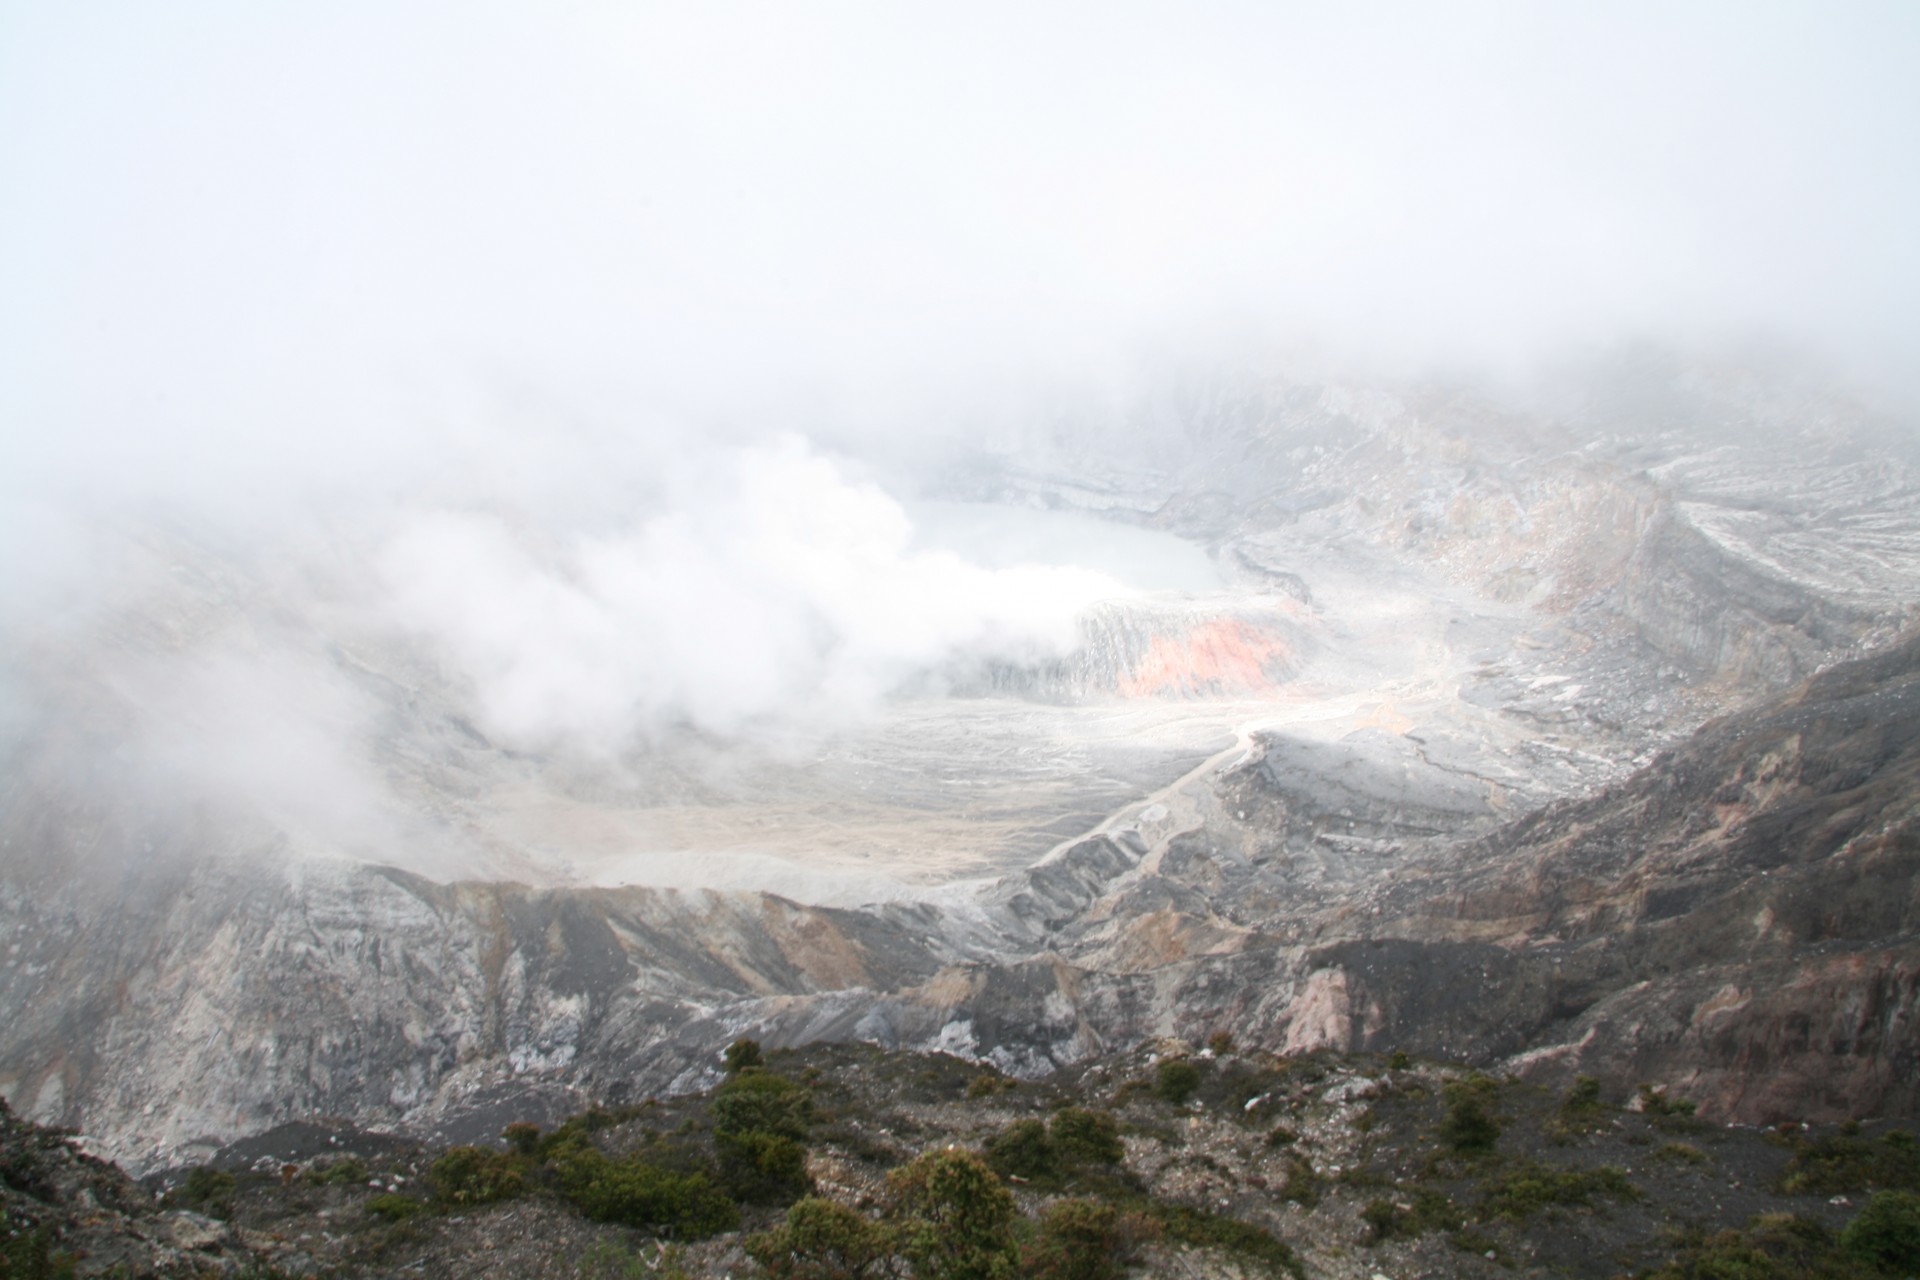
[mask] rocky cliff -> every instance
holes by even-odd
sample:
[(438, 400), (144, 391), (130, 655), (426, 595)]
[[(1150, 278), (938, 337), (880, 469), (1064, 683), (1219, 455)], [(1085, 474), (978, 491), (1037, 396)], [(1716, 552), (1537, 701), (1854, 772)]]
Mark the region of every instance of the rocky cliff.
[[(1355, 754), (1309, 773), (1297, 744), (1281, 743), (1219, 780), (1214, 816), (1131, 870), (1050, 933), (1051, 959), (971, 972), (964, 994), (924, 1021), (965, 1020), (969, 1035), (1012, 1065), (1071, 1060), (1095, 1047), (1156, 1034), (1199, 1036), (1220, 1027), (1286, 1051), (1358, 1048), (1452, 1054), (1558, 1080), (1587, 1072), (1622, 1087), (1644, 1080), (1674, 1084), (1716, 1116), (1758, 1121), (1920, 1113), (1920, 772), (1920, 635), (1870, 657), (1831, 668), (1783, 695), (1709, 725), (1620, 784), (1580, 801), (1554, 803), (1489, 831), (1484, 801), (1456, 776), (1419, 794), (1413, 770), (1389, 771)], [(900, 1003), (913, 1011), (939, 987), (931, 984)], [(1245, 820), (1258, 823), (1259, 841), (1249, 850)]]

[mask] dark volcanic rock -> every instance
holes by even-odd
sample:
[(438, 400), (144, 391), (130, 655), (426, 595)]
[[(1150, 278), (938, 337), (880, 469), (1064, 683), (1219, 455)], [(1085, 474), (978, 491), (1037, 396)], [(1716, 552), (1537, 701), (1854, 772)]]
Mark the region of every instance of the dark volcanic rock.
[[(24, 1122), (0, 1099), (0, 1244), (7, 1245), (6, 1255), (26, 1265), (21, 1275), (115, 1276), (127, 1280), (235, 1274), (261, 1260), (228, 1224), (182, 1210), (164, 1211), (153, 1195), (114, 1165), (82, 1152), (65, 1133)], [(35, 1253), (45, 1260), (46, 1271), (33, 1271)], [(0, 1257), (0, 1274), (15, 1275)]]
[[(1623, 1089), (1644, 1080), (1679, 1085), (1710, 1114), (1745, 1120), (1920, 1114), (1920, 634), (1881, 653), (1824, 671), (1790, 692), (1708, 726), (1628, 780), (1583, 801), (1554, 804), (1477, 837), (1483, 821), (1459, 789), (1412, 786), (1418, 771), (1384, 767), (1377, 749), (1296, 748), (1218, 784), (1229, 805), (1250, 803), (1249, 780), (1273, 802), (1248, 816), (1252, 837), (1224, 821), (1173, 839), (1153, 865), (1119, 877), (1108, 895), (1047, 935), (1058, 952), (1039, 965), (977, 968), (880, 1000), (896, 1043), (942, 1043), (1028, 1074), (1158, 1034), (1202, 1039), (1217, 1029), (1281, 1051), (1399, 1049), (1517, 1067), (1552, 1080), (1590, 1072)], [(1237, 856), (1235, 840), (1277, 840), (1267, 859)], [(1471, 836), (1462, 843), (1417, 839), (1449, 821)], [(1379, 845), (1406, 836), (1406, 856), (1381, 864)]]
[(1920, 1112), (1920, 893), (1920, 635), (1882, 653), (1825, 671), (1783, 696), (1711, 725), (1628, 781), (1589, 800), (1550, 806), (1466, 847), (1446, 864), (1394, 883), (1379, 895), (1383, 932), (1418, 942), (1430, 953), (1367, 988), (1398, 1001), (1419, 966), (1458, 971), (1450, 952), (1465, 938), (1487, 938), (1513, 956), (1517, 969), (1488, 1000), (1534, 1048), (1528, 1069), (1548, 1073), (1595, 1072), (1622, 1079), (1681, 1080), (1715, 1111), (1747, 1119)]

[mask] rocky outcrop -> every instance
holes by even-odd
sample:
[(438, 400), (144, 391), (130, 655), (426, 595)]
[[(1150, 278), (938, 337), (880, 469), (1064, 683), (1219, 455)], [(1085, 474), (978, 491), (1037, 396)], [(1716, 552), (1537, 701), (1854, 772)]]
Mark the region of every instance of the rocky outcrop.
[[(1646, 1079), (1679, 1083), (1715, 1113), (1745, 1119), (1920, 1112), (1920, 986), (1920, 634), (1871, 658), (1829, 669), (1786, 695), (1715, 723), (1626, 782), (1585, 801), (1557, 803), (1468, 843), (1424, 856), (1307, 924), (1350, 937), (1271, 964), (1264, 980), (1297, 984), (1285, 1017), (1266, 1034), (1299, 1040), (1303, 1021), (1336, 1047), (1402, 1048), (1492, 1061), (1511, 1057), (1530, 1072), (1559, 1077), (1586, 1071), (1624, 1084)], [(1180, 1001), (1188, 1031), (1239, 1014), (1186, 996)]]
[[(131, 1180), (120, 1168), (80, 1150), (68, 1134), (23, 1122), (0, 1100), (0, 1273), (9, 1276), (113, 1276), (133, 1280), (257, 1273), (266, 1261), (265, 1249), (275, 1242), (264, 1233), (239, 1229), (224, 1221), (182, 1208), (163, 1207), (147, 1189)], [(276, 1261), (307, 1262), (284, 1251)]]
[(1824, 592), (1742, 552), (1738, 545), (1713, 537), (1694, 521), (1710, 514), (1668, 505), (1650, 520), (1611, 600), (1655, 649), (1708, 676), (1748, 687), (1783, 688), (1812, 673), (1831, 654), (1853, 646), (1887, 615), (1886, 603), (1855, 600)]
[(426, 1120), (493, 1080), (519, 1078), (587, 1087), (631, 1074), (630, 1064), (715, 1007), (759, 998), (897, 985), (928, 977), (958, 953), (943, 942), (935, 911), (921, 906), (860, 913), (803, 907), (768, 895), (646, 890), (537, 891), (500, 883), (439, 885), (390, 869), (339, 862), (248, 866), (218, 865), (102, 900), (71, 893), (50, 898), (11, 888), (0, 900), (0, 921), (17, 949), (5, 973), (10, 1032), (0, 1050), (0, 1078), (39, 1113), (76, 1121), (121, 1156), (153, 1160), (303, 1115), (351, 1115), (366, 1121)]

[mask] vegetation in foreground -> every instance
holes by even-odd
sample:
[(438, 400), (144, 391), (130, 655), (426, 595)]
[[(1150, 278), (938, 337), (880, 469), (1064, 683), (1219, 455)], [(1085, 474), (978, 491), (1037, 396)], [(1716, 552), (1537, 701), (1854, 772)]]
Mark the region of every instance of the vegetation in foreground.
[[(1735, 1129), (1700, 1121), (1687, 1101), (1655, 1087), (1618, 1095), (1585, 1078), (1560, 1091), (1397, 1055), (1279, 1057), (1238, 1049), (1223, 1035), (1202, 1049), (1168, 1042), (1037, 1083), (1013, 1080), (982, 1064), (849, 1045), (767, 1052), (747, 1040), (730, 1047), (708, 1093), (584, 1111), (549, 1129), (517, 1121), (494, 1142), (434, 1150), (343, 1130), (298, 1162), (237, 1150), (165, 1179), (161, 1198), (124, 1211), (157, 1246), (120, 1275), (186, 1275), (217, 1261), (223, 1274), (353, 1276), (401, 1272), (598, 1277), (755, 1275), (800, 1280), (862, 1278), (1116, 1280), (1127, 1273), (1307, 1277), (1320, 1274), (1570, 1275), (1605, 1280), (1772, 1280), (1792, 1276), (1861, 1280), (1920, 1274), (1920, 1148), (1907, 1130), (1880, 1125)], [(56, 1158), (94, 1178), (94, 1202), (114, 1197), (62, 1138), (5, 1116), (5, 1219), (0, 1221), (0, 1280), (106, 1273), (100, 1219), (58, 1212), (60, 1192), (41, 1165)]]

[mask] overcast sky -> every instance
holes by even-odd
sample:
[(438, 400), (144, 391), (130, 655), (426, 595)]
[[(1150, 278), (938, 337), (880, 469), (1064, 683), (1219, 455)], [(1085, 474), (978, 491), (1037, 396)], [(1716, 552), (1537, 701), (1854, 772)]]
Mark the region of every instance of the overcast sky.
[(458, 435), (475, 408), (517, 395), (625, 418), (788, 429), (838, 417), (901, 431), (958, 391), (1105, 376), (1141, 354), (1247, 327), (1400, 358), (1501, 359), (1617, 334), (1776, 333), (1819, 341), (1893, 368), (1913, 353), (1920, 264), (1920, 5), (1886, 4), (874, 4), (100, 3), (0, 2), (0, 463), (39, 484), (47, 471), (247, 478), (246, 465), (374, 469), (401, 444)]

